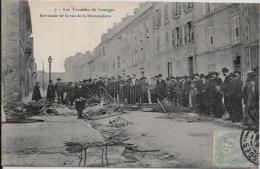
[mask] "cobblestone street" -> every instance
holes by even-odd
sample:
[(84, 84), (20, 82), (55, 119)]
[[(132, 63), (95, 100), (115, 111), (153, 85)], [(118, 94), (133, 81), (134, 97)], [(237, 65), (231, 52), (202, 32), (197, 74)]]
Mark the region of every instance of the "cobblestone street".
[[(195, 117), (191, 113), (167, 114), (151, 112), (133, 111), (119, 116), (127, 120), (132, 123), (120, 129), (124, 129), (130, 139), (127, 142), (146, 149), (156, 149), (160, 150), (159, 152), (135, 153), (134, 155), (135, 161), (129, 162), (129, 159), (123, 155), (124, 147), (110, 147), (108, 151), (108, 158), (111, 167), (207, 167), (212, 167), (213, 149), (213, 134), (214, 130), (239, 130), (238, 128), (221, 122), (215, 122), (206, 120), (201, 122), (199, 121), (187, 122)], [(68, 153), (64, 144), (65, 141), (102, 141), (103, 138), (99, 131), (91, 126), (100, 125), (107, 129), (109, 121), (117, 117), (113, 117), (92, 121), (86, 121), (78, 118), (71, 113), (67, 115), (58, 115), (54, 116), (46, 115), (35, 116), (34, 119), (40, 119), (44, 122), (26, 123), (7, 123), (3, 124), (2, 142), (3, 152), (3, 165), (8, 166), (78, 166), (79, 160), (79, 154)], [(87, 158), (87, 166), (101, 166), (100, 149), (93, 148), (89, 150)]]

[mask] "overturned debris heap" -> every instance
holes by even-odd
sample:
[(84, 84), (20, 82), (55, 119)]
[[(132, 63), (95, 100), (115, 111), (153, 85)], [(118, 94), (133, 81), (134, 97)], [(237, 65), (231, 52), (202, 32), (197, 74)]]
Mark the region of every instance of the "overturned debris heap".
[(118, 117), (114, 119), (109, 121), (109, 126), (117, 128), (126, 126), (130, 124), (132, 124), (132, 123), (128, 121), (121, 117)]
[(32, 116), (40, 114), (44, 109), (47, 105), (45, 103), (41, 102), (33, 102), (25, 103), (19, 102), (17, 103), (13, 103), (9, 105), (8, 105), (4, 108), (4, 112), (6, 117), (6, 122), (17, 122), (22, 121)]
[(90, 120), (95, 120), (110, 117), (118, 115), (126, 112), (122, 105), (116, 102), (111, 96), (105, 89), (101, 90), (103, 91), (101, 95), (101, 100), (99, 104), (96, 101), (94, 97), (94, 101), (88, 99), (87, 102), (87, 106), (83, 111), (82, 115), (85, 119)]

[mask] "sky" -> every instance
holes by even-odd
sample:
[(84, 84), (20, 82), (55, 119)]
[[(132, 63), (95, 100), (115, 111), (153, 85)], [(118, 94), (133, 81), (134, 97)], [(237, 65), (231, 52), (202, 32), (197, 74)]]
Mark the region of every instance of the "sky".
[[(91, 51), (100, 43), (101, 35), (107, 31), (107, 29), (112, 27), (114, 22), (118, 23), (126, 14), (133, 14), (133, 9), (139, 6), (139, 2), (101, 2), (73, 1), (61, 1), (31, 0), (29, 2), (31, 14), (32, 26), (32, 33), (34, 44), (34, 55), (37, 66), (37, 70), (42, 70), (44, 61), (44, 70), (48, 72), (48, 57), (51, 55), (53, 59), (52, 64), (52, 72), (64, 72), (64, 62), (67, 57), (74, 55), (78, 52), (84, 53), (89, 50)], [(62, 16), (64, 17), (46, 17), (47, 14), (51, 15), (56, 14), (58, 15), (63, 14), (71, 15), (86, 14), (111, 15), (111, 18), (97, 17), (73, 18)], [(115, 9), (111, 12), (85, 11), (72, 11), (73, 8), (99, 9), (97, 8), (106, 9)], [(64, 9), (69, 10), (71, 11), (64, 11)]]

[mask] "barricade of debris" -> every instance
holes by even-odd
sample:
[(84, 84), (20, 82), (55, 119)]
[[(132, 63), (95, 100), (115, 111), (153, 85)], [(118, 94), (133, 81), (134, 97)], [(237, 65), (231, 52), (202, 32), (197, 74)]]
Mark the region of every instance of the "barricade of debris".
[(117, 128), (122, 127), (124, 127), (130, 124), (132, 124), (132, 123), (128, 121), (121, 117), (118, 117), (114, 119), (109, 121), (109, 126)]
[(12, 122), (16, 121), (18, 122), (26, 119), (30, 117), (35, 115), (39, 115), (44, 109), (46, 106), (46, 104), (42, 102), (30, 102), (26, 103), (20, 102), (16, 102), (18, 103), (13, 103), (5, 106), (4, 108), (4, 112), (6, 117), (6, 121), (8, 122)]
[(83, 110), (82, 115), (85, 119), (91, 120), (95, 120), (109, 117), (118, 115), (122, 113), (125, 113), (125, 109), (124, 109), (122, 104), (117, 103), (108, 92), (104, 89), (103, 89), (101, 93), (101, 98), (98, 100), (97, 98), (93, 97), (89, 99), (87, 99), (86, 104), (86, 108)]
[(122, 107), (121, 105), (115, 103), (112, 103), (108, 104), (102, 104), (104, 105), (99, 104), (91, 107), (87, 107), (84, 109), (82, 114), (85, 119), (91, 120), (95, 120), (99, 119), (106, 118), (118, 115), (124, 113), (125, 113), (125, 111)]
[(69, 106), (56, 103), (48, 103), (48, 105), (45, 110), (44, 113), (50, 115), (76, 115), (76, 110), (72, 107)]
[(158, 104), (159, 104), (164, 113), (174, 113), (185, 112), (189, 112), (192, 110), (189, 108), (187, 108), (181, 105), (177, 104), (178, 105), (173, 104), (173, 103), (169, 98), (165, 98), (161, 101), (158, 100)]

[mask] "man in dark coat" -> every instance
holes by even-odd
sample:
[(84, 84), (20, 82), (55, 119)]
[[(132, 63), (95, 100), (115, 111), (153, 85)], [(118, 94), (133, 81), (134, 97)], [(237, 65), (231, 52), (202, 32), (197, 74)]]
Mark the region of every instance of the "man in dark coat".
[(160, 100), (165, 99), (163, 98), (167, 97), (167, 88), (165, 80), (163, 80), (163, 78), (162, 74), (159, 74), (158, 79), (156, 85), (156, 89), (158, 96)]
[(220, 79), (217, 72), (213, 72), (215, 73), (215, 78), (214, 80), (216, 87), (214, 94), (214, 102), (212, 110), (215, 117), (217, 118), (221, 118), (224, 113), (224, 106), (222, 101), (223, 95), (223, 93), (221, 89), (222, 87), (222, 82), (221, 77)]
[(208, 75), (209, 76), (209, 80), (207, 82), (207, 86), (206, 90), (208, 97), (207, 96), (208, 100), (209, 110), (210, 113), (213, 112), (214, 107), (215, 109), (214, 105), (216, 101), (216, 89), (215, 74), (214, 72), (209, 72)]
[(74, 87), (72, 86), (72, 82), (69, 82), (67, 86), (67, 90), (66, 88), (67, 92), (67, 100), (69, 105), (72, 106), (73, 105), (74, 97), (75, 97), (74, 94)]
[(38, 83), (37, 81), (36, 83), (33, 90), (32, 99), (33, 100), (37, 102), (41, 100), (42, 98), (39, 87), (40, 85), (39, 81)]
[(62, 83), (60, 78), (57, 78), (57, 81), (55, 85), (55, 89), (58, 97), (58, 101), (59, 103), (63, 103), (64, 102), (63, 98), (64, 92), (64, 85)]
[(55, 99), (55, 85), (54, 85), (52, 80), (50, 80), (48, 85), (47, 92), (47, 98), (49, 102), (53, 102)]
[(242, 100), (243, 90), (242, 92), (243, 83), (241, 79), (240, 78), (240, 73), (239, 71), (235, 71), (233, 77), (233, 81), (231, 83), (230, 91), (231, 109), (231, 116), (230, 118), (232, 122), (240, 122), (242, 119)]
[(141, 103), (148, 103), (148, 93), (149, 85), (147, 81), (147, 78), (145, 77), (143, 77), (140, 82), (141, 88), (141, 93), (140, 91), (141, 99)]
[(230, 94), (229, 96), (230, 90), (229, 91), (231, 80), (231, 79), (229, 75), (228, 74), (229, 70), (226, 68), (222, 68), (222, 72), (223, 76), (222, 81), (223, 81), (222, 90), (224, 97), (224, 103), (225, 111), (228, 113), (230, 113), (231, 109), (230, 100)]
[(75, 87), (75, 100), (76, 98), (75, 105), (75, 109), (77, 110), (78, 114), (78, 119), (82, 119), (82, 113), (85, 107), (86, 101), (86, 99), (84, 97), (85, 93), (84, 95), (83, 89), (81, 84), (76, 84)]
[(100, 77), (96, 84), (97, 88), (97, 95), (100, 99), (101, 95), (101, 88), (104, 88), (105, 86), (104, 81), (102, 77)]
[(207, 116), (211, 115), (210, 114), (208, 103), (208, 96), (206, 91), (207, 87), (206, 75), (202, 74), (200, 75), (200, 79), (197, 84), (198, 94), (198, 104), (199, 114)]

